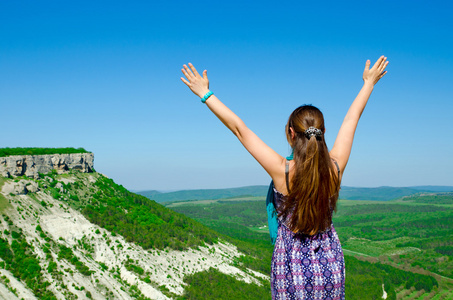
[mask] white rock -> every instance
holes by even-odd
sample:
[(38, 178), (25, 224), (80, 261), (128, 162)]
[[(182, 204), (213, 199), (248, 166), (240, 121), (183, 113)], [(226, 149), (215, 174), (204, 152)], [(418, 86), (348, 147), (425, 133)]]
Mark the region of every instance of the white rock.
[(40, 190), (39, 189), (37, 182), (25, 180), (21, 180), (18, 182), (10, 181), (5, 183), (2, 189), (2, 192), (7, 195), (9, 194), (20, 195), (26, 195), (28, 192), (35, 193)]
[(64, 173), (72, 169), (87, 173), (92, 171), (93, 167), (94, 156), (93, 153), (76, 153), (72, 154), (63, 154), (41, 155), (32, 155), (16, 156), (0, 157), (0, 174), (5, 177), (13, 176), (12, 177), (25, 175), (32, 178), (39, 178), (39, 173), (47, 174), (54, 169), (60, 173)]
[(26, 183), (22, 180), (18, 182), (13, 182), (13, 181), (5, 183), (2, 189), (2, 192), (5, 194), (23, 195), (27, 194), (27, 192), (26, 187), (25, 189)]
[(38, 192), (39, 190), (38, 184), (36, 182), (30, 181), (27, 183), (26, 183), (25, 187), (27, 191), (27, 192), (34, 193)]
[(62, 183), (58, 182), (55, 187), (56, 188), (60, 190), (60, 192), (63, 192), (63, 187)]

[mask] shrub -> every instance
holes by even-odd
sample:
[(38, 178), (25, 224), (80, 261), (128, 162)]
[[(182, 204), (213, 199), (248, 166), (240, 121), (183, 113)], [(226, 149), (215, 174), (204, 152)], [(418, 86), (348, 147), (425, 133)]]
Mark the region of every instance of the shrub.
[(16, 155), (38, 155), (61, 154), (84, 153), (91, 153), (83, 148), (73, 148), (69, 147), (65, 148), (34, 148), (30, 147), (24, 148), (10, 148), (0, 148), (0, 157), (4, 157)]

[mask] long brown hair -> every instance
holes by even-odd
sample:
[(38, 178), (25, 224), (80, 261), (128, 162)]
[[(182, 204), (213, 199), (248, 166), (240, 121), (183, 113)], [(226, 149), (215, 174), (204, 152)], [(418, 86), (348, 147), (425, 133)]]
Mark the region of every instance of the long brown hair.
[[(285, 219), (287, 224), (293, 232), (311, 235), (329, 228), (331, 224), (332, 214), (332, 210), (336, 210), (336, 203), (340, 185), (340, 181), (337, 175), (338, 172), (332, 163), (325, 141), (324, 136), (325, 129), (323, 115), (319, 109), (310, 105), (304, 105), (293, 111), (288, 120), (286, 127), (286, 132), (287, 138), (294, 151), (295, 172), (292, 178), (289, 189), (289, 193), (282, 205), (282, 209), (279, 214)], [(305, 136), (305, 131), (310, 127), (314, 127), (320, 130), (323, 134), (309, 137)], [(291, 128), (294, 132), (294, 138), (292, 137)]]

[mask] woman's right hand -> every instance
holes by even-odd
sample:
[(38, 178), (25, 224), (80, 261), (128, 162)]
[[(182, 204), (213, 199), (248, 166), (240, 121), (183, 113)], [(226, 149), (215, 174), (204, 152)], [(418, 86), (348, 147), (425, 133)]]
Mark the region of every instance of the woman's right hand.
[(383, 56), (381, 56), (376, 62), (370, 70), (370, 60), (366, 61), (365, 69), (363, 73), (363, 79), (365, 83), (372, 83), (374, 86), (387, 72), (388, 71), (384, 71), (388, 64), (387, 57)]
[(201, 98), (208, 92), (209, 92), (209, 81), (207, 76), (207, 72), (205, 69), (203, 72), (203, 76), (200, 76), (195, 67), (190, 63), (189, 62), (189, 67), (185, 65), (183, 65), (183, 67), (182, 71), (186, 78), (181, 77), (181, 80), (190, 88), (192, 92)]

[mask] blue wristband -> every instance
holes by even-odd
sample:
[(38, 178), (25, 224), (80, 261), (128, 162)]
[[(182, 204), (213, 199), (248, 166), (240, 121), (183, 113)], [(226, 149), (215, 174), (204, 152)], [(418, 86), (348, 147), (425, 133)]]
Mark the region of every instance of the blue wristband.
[(213, 95), (213, 93), (214, 92), (210, 91), (208, 92), (201, 98), (201, 102), (204, 103), (206, 102), (211, 95)]

